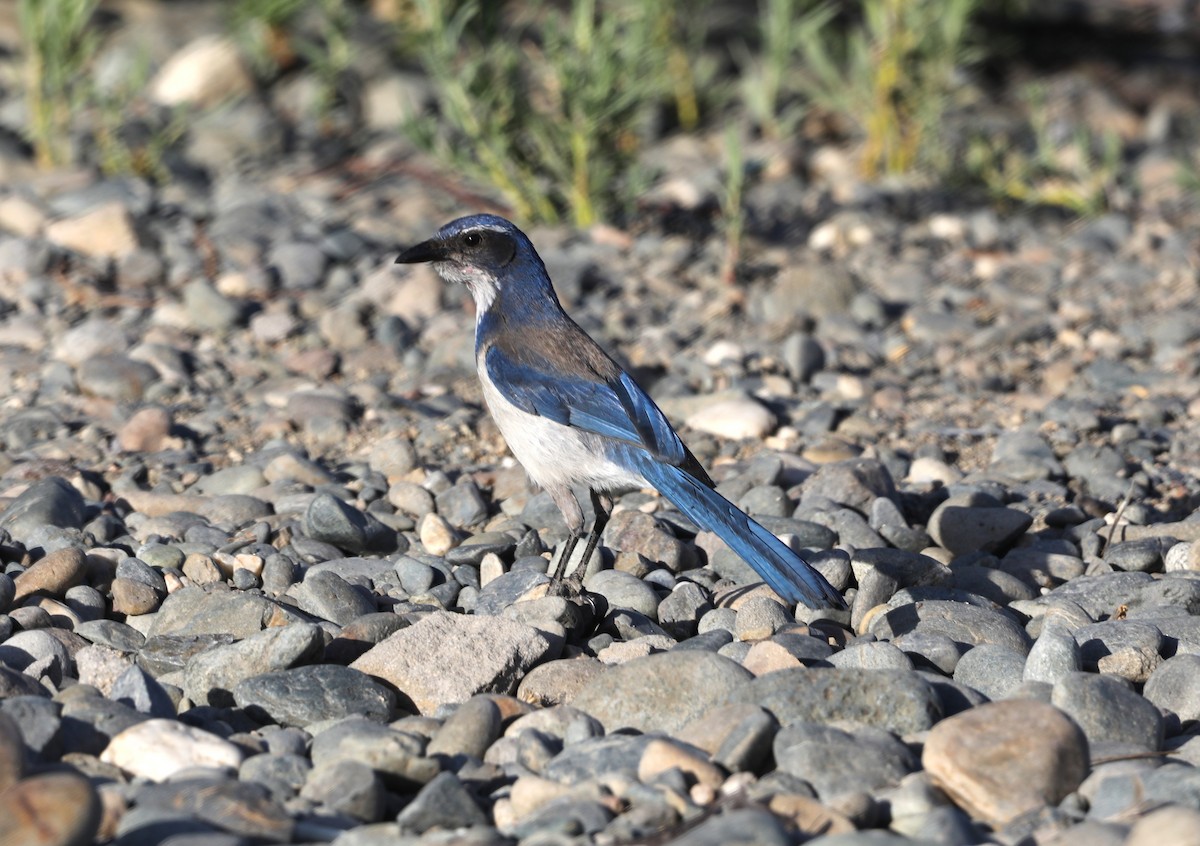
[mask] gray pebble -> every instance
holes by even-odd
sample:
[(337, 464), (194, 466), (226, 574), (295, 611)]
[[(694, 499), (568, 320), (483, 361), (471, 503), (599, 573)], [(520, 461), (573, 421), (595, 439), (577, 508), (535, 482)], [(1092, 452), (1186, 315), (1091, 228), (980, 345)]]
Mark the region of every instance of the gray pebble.
[(1147, 700), (1156, 706), (1177, 715), (1181, 723), (1200, 719), (1200, 655), (1182, 654), (1169, 658), (1154, 671), (1146, 682), (1143, 694)]
[(397, 698), (392, 691), (357, 670), (336, 665), (322, 664), (278, 671), (250, 677), (237, 683), (233, 690), (235, 702), (252, 716), (286, 725), (306, 726), (320, 721), (358, 715), (385, 722), (394, 717)]
[(1000, 644), (982, 643), (965, 652), (956, 665), (953, 676), (955, 681), (980, 691), (990, 699), (995, 700), (1007, 698), (1022, 683), (1026, 661), (1025, 654)]
[(902, 743), (886, 731), (867, 728), (859, 729), (852, 734), (829, 726), (799, 723), (785, 726), (775, 737), (774, 754), (780, 768), (809, 782), (816, 790), (819, 797), (826, 800), (856, 790), (873, 790), (897, 784), (903, 776), (918, 769), (916, 756)]

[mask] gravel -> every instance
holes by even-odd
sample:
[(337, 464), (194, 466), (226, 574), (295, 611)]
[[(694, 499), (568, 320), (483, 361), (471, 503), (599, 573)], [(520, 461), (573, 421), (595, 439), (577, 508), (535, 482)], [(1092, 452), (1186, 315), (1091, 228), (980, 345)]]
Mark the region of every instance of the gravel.
[[(0, 730), (0, 840), (33, 844), (450, 843), (798, 843), (1187, 843), (1200, 825), (1200, 327), (1195, 272), (1200, 217), (1192, 206), (1149, 192), (1084, 223), (909, 186), (859, 183), (852, 167), (817, 167), (844, 152), (756, 141), (746, 155), (769, 163), (747, 188), (747, 232), (736, 286), (721, 280), (722, 237), (694, 212), (642, 210), (627, 230), (531, 229), (570, 314), (632, 368), (727, 495), (804, 555), (846, 596), (850, 611), (787, 607), (731, 552), (649, 491), (620, 495), (581, 598), (549, 595), (546, 567), (567, 532), (550, 498), (530, 488), (486, 413), (474, 371), (470, 297), (419, 267), (394, 267), (396, 250), (487, 204), (380, 126), (382, 101), (424, 103), (426, 81), (377, 74), (367, 87), (376, 122), (350, 165), (284, 139), (273, 98), (302, 97), (293, 78), (189, 126), (164, 183), (88, 172), (32, 177), (22, 151), (0, 146)], [(202, 33), (190, 45), (172, 35), (155, 61), (163, 104), (182, 96), (161, 65), (228, 61), (229, 46)], [(717, 156), (666, 177), (699, 189), (720, 182)], [(212, 75), (218, 92), (252, 89), (248, 75)], [(1148, 139), (1142, 165), (1166, 154)]]

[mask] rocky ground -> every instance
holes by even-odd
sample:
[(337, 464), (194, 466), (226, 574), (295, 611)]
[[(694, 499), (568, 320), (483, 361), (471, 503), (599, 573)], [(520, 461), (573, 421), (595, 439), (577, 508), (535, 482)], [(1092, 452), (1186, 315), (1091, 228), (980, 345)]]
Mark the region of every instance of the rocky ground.
[[(718, 181), (717, 144), (685, 138), (658, 151), (675, 163), (632, 230), (530, 230), (570, 312), (638, 375), (731, 499), (804, 553), (848, 599), (849, 612), (784, 607), (735, 556), (648, 491), (621, 497), (583, 604), (546, 596), (546, 561), (566, 531), (549, 498), (530, 489), (483, 409), (473, 371), (469, 298), (420, 267), (394, 267), (394, 254), (456, 215), (491, 207), (392, 133), (367, 134), (353, 156), (332, 163), (277, 134), (275, 103), (252, 98), (190, 128), (173, 180), (100, 179), (91, 169), (35, 174), (23, 150), (0, 147), (0, 747), (0, 841), (11, 844), (460, 843), (901, 844), (1186, 844), (1200, 832), (1200, 285), (1200, 216), (1156, 139), (1153, 120), (1125, 115), (1147, 140), (1130, 166), (1141, 188), (1115, 211), (1081, 222), (1052, 211), (1000, 212), (981, 199), (855, 181), (837, 148), (814, 149), (764, 173), (745, 198), (750, 228), (736, 285), (721, 281), (724, 243), (705, 210), (666, 208)], [(1193, 121), (1200, 106), (1175, 99), (1172, 116)]]

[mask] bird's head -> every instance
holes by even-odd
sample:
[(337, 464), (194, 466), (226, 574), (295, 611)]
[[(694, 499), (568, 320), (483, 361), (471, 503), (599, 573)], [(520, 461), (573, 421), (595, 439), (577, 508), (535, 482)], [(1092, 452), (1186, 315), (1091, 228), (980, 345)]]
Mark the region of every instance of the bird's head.
[(465, 284), (471, 293), (481, 314), (487, 310), (503, 290), (515, 287), (550, 286), (544, 267), (527, 236), (508, 220), (492, 214), (481, 214), (459, 218), (445, 225), (432, 238), (404, 250), (395, 261), (406, 264), (430, 262), (437, 273), (446, 280)]

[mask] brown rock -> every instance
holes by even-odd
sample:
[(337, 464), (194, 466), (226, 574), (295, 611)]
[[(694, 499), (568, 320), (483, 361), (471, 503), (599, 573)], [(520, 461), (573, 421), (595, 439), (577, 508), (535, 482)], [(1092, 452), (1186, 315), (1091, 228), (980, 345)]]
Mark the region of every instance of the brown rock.
[(23, 774), (24, 770), (24, 760), (23, 739), (20, 731), (14, 720), (6, 713), (0, 711), (0, 793), (17, 783)]
[(129, 211), (119, 202), (111, 202), (96, 207), (77, 216), (56, 221), (46, 226), (46, 240), (62, 247), (86, 255), (99, 258), (121, 258), (138, 250), (138, 240)]
[(647, 784), (660, 774), (668, 770), (677, 769), (693, 781), (715, 790), (719, 789), (725, 778), (725, 774), (720, 767), (710, 762), (699, 750), (677, 741), (665, 739), (656, 739), (647, 744), (638, 765), (638, 779)]
[(821, 804), (818, 800), (798, 794), (778, 794), (770, 799), (768, 806), (773, 813), (788, 819), (804, 834), (813, 837), (820, 835), (850, 834), (856, 831), (854, 824), (844, 815)]
[(77, 774), (64, 772), (35, 776), (20, 782), (0, 795), (0, 842), (7, 846), (85, 846), (92, 843), (100, 823), (101, 805), (95, 789), (87, 779)]
[(138, 411), (122, 426), (117, 436), (120, 447), (124, 452), (157, 452), (163, 450), (167, 445), (172, 422), (170, 414), (162, 407), (148, 407)]
[(158, 608), (160, 600), (154, 589), (143, 582), (124, 578), (115, 578), (112, 584), (112, 606), (114, 612), (130, 616), (145, 614)]
[(86, 556), (81, 550), (74, 548), (62, 548), (49, 553), (15, 578), (15, 591), (14, 602), (18, 603), (27, 597), (39, 593), (61, 596), (70, 588), (83, 583), (86, 575)]
[(1086, 740), (1080, 728), (1056, 707), (1032, 700), (1008, 700), (981, 705), (941, 721), (930, 730), (921, 760), (932, 781), (969, 814), (992, 825), (1001, 825), (1027, 812), (1057, 803), (1077, 788), (1089, 770), (1089, 754)]

